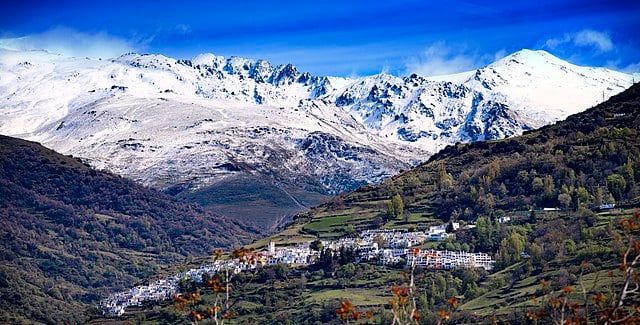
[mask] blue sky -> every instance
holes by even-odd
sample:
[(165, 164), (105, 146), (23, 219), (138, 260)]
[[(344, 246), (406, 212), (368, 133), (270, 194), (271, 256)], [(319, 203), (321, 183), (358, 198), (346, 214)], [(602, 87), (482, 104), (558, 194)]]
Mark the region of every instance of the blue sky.
[(113, 57), (123, 52), (158, 53), (171, 57), (188, 59), (199, 53), (211, 52), (220, 55), (267, 59), (276, 64), (293, 63), (302, 70), (321, 75), (358, 76), (386, 72), (401, 75), (415, 72), (426, 75), (452, 73), (476, 68), (523, 48), (546, 50), (555, 55), (576, 64), (608, 67), (626, 71), (640, 72), (640, 1), (515, 1), (430, 1), (426, 0), (360, 1), (241, 1), (111, 1), (24, 1), (4, 0), (0, 6), (0, 47), (19, 49), (42, 49), (74, 56)]

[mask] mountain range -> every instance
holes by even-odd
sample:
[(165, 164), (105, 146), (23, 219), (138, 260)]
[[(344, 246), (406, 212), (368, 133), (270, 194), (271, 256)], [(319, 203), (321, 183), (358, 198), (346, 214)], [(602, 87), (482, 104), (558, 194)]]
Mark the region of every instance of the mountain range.
[(596, 104), (630, 86), (635, 76), (602, 68), (580, 67), (561, 60), (544, 51), (522, 50), (478, 70), (448, 76), (424, 77), (415, 75), (400, 77), (383, 74), (353, 79), (310, 75), (290, 64), (275, 66), (266, 61), (203, 54), (188, 60), (178, 60), (159, 55), (126, 54), (108, 61), (65, 57), (43, 52), (17, 52), (2, 50), (0, 54), (0, 133), (39, 142), (52, 149), (81, 158), (90, 165), (122, 175), (177, 196), (196, 201), (220, 213), (245, 219), (272, 230), (295, 212), (318, 203), (325, 195), (352, 190), (368, 183), (375, 183), (423, 161), (447, 145), (464, 142), (505, 138), (559, 120)]

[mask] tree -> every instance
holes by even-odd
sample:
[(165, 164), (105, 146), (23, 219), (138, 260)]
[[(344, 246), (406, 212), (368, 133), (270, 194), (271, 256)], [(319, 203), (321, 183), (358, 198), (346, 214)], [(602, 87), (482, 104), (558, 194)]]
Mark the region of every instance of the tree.
[(536, 243), (531, 243), (533, 244), (529, 245), (528, 251), (533, 267), (540, 268), (543, 266), (543, 261), (542, 257), (543, 249)]
[(443, 162), (441, 162), (438, 166), (438, 182), (441, 189), (446, 189), (450, 188), (453, 184), (453, 178), (451, 174), (447, 173), (446, 168)]
[(315, 239), (317, 240), (312, 241), (309, 246), (311, 250), (320, 251), (323, 249), (323, 245), (321, 241), (319, 239)]
[(585, 204), (590, 202), (591, 200), (591, 196), (585, 187), (578, 187), (575, 191), (575, 195), (577, 200), (575, 204)]
[(528, 222), (534, 224), (536, 224), (537, 220), (537, 218), (535, 210), (535, 206), (531, 206), (529, 215), (529, 219)]
[(614, 197), (614, 198), (618, 200), (621, 199), (626, 189), (627, 184), (623, 176), (618, 174), (612, 174), (607, 177), (607, 186), (610, 192)]
[(520, 170), (517, 175), (516, 180), (517, 183), (522, 187), (526, 186), (529, 181), (529, 173), (525, 170)]
[(524, 251), (525, 243), (525, 238), (517, 232), (513, 231), (509, 236), (501, 241), (500, 247), (498, 251), (498, 258), (500, 263), (505, 267), (514, 263), (520, 260), (520, 254)]
[(612, 194), (610, 192), (607, 196), (606, 201), (607, 204), (611, 204), (615, 203), (615, 200)]
[(396, 218), (403, 215), (404, 211), (404, 206), (403, 201), (399, 194), (396, 194), (389, 202), (387, 207), (388, 213), (391, 218)]
[(504, 183), (500, 183), (499, 188), (499, 193), (501, 197), (503, 197), (508, 194), (508, 190), (505, 184)]
[(373, 242), (377, 244), (378, 248), (382, 248), (386, 246), (387, 244), (387, 242), (382, 234), (378, 234), (373, 238)]
[(544, 197), (547, 199), (552, 199), (555, 190), (554, 185), (553, 177), (550, 175), (546, 175), (544, 181)]
[(479, 196), (478, 192), (477, 187), (472, 185), (470, 188), (469, 193), (470, 196), (473, 201), (477, 201), (477, 200)]
[(387, 214), (388, 218), (385, 218), (387, 221), (395, 218), (396, 216), (396, 212), (393, 204), (391, 200), (387, 202)]
[(630, 158), (628, 158), (626, 163), (623, 165), (623, 169), (625, 176), (626, 179), (632, 181), (636, 178), (635, 177), (633, 162)]
[(494, 196), (490, 193), (483, 196), (478, 200), (478, 204), (484, 213), (489, 214), (493, 213), (493, 209), (495, 205), (495, 200)]
[(453, 233), (454, 231), (453, 223), (451, 220), (447, 225), (445, 231), (448, 233)]
[(450, 215), (449, 220), (450, 222), (454, 222), (458, 220), (460, 216), (461, 213), (460, 212), (458, 209), (454, 209)]
[(476, 222), (476, 228), (474, 228), (477, 237), (476, 246), (480, 251), (493, 251), (493, 237), (494, 231), (493, 226), (491, 222), (488, 218), (484, 217), (479, 217)]
[(408, 181), (407, 182), (409, 187), (413, 190), (414, 190), (420, 187), (421, 183), (420, 179), (415, 175), (411, 175), (408, 179)]
[(545, 187), (543, 179), (539, 177), (534, 177), (531, 184), (533, 192), (539, 193), (544, 191), (544, 187)]
[(602, 188), (601, 187), (597, 187), (595, 193), (595, 202), (596, 206), (598, 206), (602, 205), (604, 200)]
[(558, 200), (561, 205), (563, 208), (564, 209), (568, 209), (571, 205), (572, 199), (570, 195), (568, 194), (563, 193), (558, 195)]

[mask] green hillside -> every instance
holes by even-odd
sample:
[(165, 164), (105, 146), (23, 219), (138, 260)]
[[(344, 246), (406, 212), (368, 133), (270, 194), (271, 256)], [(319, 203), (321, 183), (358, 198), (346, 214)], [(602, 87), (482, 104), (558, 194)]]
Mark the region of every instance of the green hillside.
[(86, 309), (98, 300), (115, 291), (127, 288), (157, 272), (163, 267), (181, 261), (190, 256), (202, 256), (210, 253), (213, 248), (238, 246), (255, 238), (257, 231), (238, 223), (187, 204), (118, 176), (94, 170), (71, 157), (60, 155), (35, 143), (0, 135), (0, 266), (0, 323), (28, 322), (57, 323), (74, 323), (86, 320)]

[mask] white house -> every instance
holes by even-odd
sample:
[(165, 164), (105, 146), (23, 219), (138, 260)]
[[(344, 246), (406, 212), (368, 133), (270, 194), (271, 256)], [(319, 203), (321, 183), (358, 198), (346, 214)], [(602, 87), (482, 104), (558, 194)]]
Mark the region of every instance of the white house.
[(407, 256), (407, 265), (412, 265), (415, 259), (415, 265), (422, 266), (434, 269), (446, 269), (469, 268), (483, 268), (487, 270), (492, 270), (494, 261), (488, 254), (482, 253), (476, 253), (445, 251), (430, 250), (424, 251), (420, 250), (415, 256), (411, 254)]
[(502, 216), (504, 217), (499, 217), (498, 220), (499, 223), (507, 223), (511, 221), (512, 220), (510, 216)]

